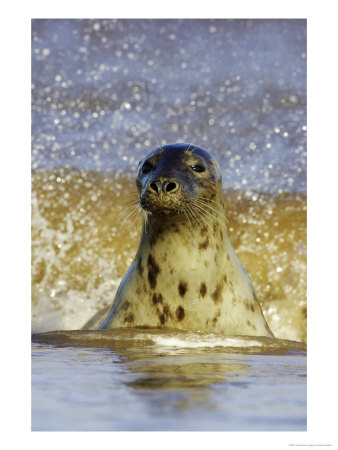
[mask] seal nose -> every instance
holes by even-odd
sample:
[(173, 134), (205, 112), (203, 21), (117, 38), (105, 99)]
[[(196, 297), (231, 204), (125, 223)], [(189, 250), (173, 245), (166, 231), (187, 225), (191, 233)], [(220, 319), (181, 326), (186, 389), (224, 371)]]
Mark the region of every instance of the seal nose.
[(176, 181), (170, 180), (165, 179), (163, 180), (160, 179), (153, 181), (149, 184), (148, 188), (150, 191), (159, 195), (161, 192), (166, 195), (167, 194), (172, 193), (178, 190), (178, 185)]

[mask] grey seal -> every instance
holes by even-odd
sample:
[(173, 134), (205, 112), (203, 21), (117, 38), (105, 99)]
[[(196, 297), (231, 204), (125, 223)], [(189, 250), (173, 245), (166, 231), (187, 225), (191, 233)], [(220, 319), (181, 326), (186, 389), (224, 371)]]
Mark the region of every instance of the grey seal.
[(221, 172), (215, 159), (209, 152), (199, 146), (183, 143), (163, 145), (150, 153), (139, 162), (136, 183), (140, 205), (143, 211), (142, 230), (139, 246), (135, 258), (121, 282), (110, 310), (99, 313), (85, 325), (83, 329), (106, 329), (124, 327), (153, 327), (183, 329), (194, 331), (205, 331), (230, 335), (273, 336), (255, 294), (251, 281), (234, 252), (229, 237), (224, 210)]

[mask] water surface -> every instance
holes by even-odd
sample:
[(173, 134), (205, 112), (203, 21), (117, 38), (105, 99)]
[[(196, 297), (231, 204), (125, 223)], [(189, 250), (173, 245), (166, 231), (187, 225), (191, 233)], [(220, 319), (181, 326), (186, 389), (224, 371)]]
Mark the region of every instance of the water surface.
[(32, 375), (33, 413), (32, 429), (37, 430), (149, 431), (306, 431), (306, 345), (290, 341), (278, 341), (265, 338), (229, 337), (172, 331), (148, 330), (131, 330), (43, 333), (34, 337)]

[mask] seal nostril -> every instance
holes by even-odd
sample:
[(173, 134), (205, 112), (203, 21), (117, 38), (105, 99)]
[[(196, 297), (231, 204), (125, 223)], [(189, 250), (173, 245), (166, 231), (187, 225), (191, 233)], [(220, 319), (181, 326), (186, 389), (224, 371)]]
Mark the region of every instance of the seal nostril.
[(160, 180), (155, 180), (157, 181), (152, 181), (149, 185), (148, 189), (154, 193), (158, 194), (159, 195), (162, 191), (163, 193), (164, 194), (168, 194), (177, 190), (178, 186), (176, 182), (172, 181), (164, 180), (163, 182)]
[(177, 186), (175, 182), (170, 182), (165, 185), (165, 192), (167, 193), (176, 189)]
[(155, 182), (151, 182), (149, 186), (150, 190), (151, 190), (158, 194), (160, 193), (162, 189), (162, 185), (161, 181), (153, 181)]

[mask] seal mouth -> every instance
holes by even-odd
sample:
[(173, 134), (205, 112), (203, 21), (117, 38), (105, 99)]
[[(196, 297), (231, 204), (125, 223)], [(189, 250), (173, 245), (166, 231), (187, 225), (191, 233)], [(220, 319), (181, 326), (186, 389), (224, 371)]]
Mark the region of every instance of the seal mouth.
[(162, 215), (180, 215), (184, 214), (184, 209), (182, 206), (182, 202), (172, 198), (169, 199), (164, 196), (155, 197), (148, 195), (140, 198), (140, 205), (144, 211), (152, 214), (161, 216)]

